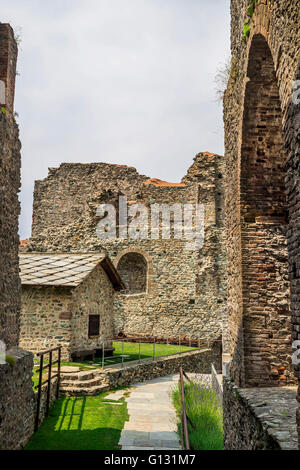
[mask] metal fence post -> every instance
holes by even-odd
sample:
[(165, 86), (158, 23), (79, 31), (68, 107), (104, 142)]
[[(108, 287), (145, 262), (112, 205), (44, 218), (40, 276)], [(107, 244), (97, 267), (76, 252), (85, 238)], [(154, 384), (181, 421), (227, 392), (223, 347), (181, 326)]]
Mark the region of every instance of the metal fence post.
[(39, 379), (38, 393), (37, 402), (37, 407), (35, 425), (35, 432), (38, 430), (39, 424), (40, 407), (41, 399), (42, 376), (43, 368), (43, 363), (44, 357), (42, 353), (40, 356), (40, 360)]
[(59, 397), (60, 383), (60, 379), (61, 363), (61, 347), (59, 347), (58, 352), (58, 364), (57, 375), (58, 373), (57, 388), (56, 396), (57, 400)]
[(167, 357), (168, 355), (168, 351), (169, 341), (169, 337), (167, 334)]
[(153, 349), (153, 362), (155, 359), (155, 338), (154, 336)]
[(49, 360), (48, 377), (48, 386), (47, 393), (46, 410), (46, 416), (48, 416), (49, 412), (50, 401), (51, 385), (51, 378), (52, 360), (52, 351), (50, 351), (49, 354)]
[(141, 362), (141, 340), (139, 337), (139, 362)]
[(104, 364), (105, 350), (105, 344), (103, 341), (102, 348), (102, 368), (104, 368)]

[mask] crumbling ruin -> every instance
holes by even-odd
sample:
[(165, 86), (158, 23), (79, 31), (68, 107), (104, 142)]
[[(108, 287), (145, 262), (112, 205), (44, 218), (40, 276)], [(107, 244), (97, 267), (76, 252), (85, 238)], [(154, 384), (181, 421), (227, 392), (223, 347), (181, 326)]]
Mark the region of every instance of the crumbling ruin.
[[(49, 170), (48, 178), (35, 183), (32, 234), (26, 250), (47, 252), (64, 251), (78, 252), (106, 250), (125, 280), (126, 289), (116, 296), (114, 304), (115, 334), (130, 336), (154, 336), (162, 338), (182, 336), (195, 341), (217, 342), (220, 350), (222, 333), (222, 320), (225, 303), (225, 279), (223, 186), (223, 158), (213, 154), (203, 153), (196, 156), (187, 174), (180, 183), (170, 183), (138, 174), (134, 168), (103, 163), (79, 164), (64, 163), (58, 168)], [(187, 249), (185, 239), (176, 239), (171, 229), (170, 239), (165, 239), (157, 232), (154, 238), (150, 236), (150, 209), (156, 204), (171, 207), (175, 204), (197, 204), (204, 205), (205, 242), (202, 249)], [(97, 209), (100, 204), (109, 203), (114, 205), (118, 214), (120, 196), (127, 197), (128, 208), (137, 203), (149, 208), (149, 238), (118, 237), (108, 240), (100, 240), (97, 235)]]
[(17, 55), (17, 47), (12, 28), (7, 24), (0, 24), (0, 80), (5, 93), (1, 96), (0, 125), (0, 241), (1, 248), (0, 255), (0, 341), (5, 345), (6, 355), (11, 357), (9, 362), (0, 363), (0, 449), (13, 449), (20, 448), (26, 443), (32, 432), (34, 421), (34, 396), (32, 388), (32, 379), (33, 357), (31, 353), (18, 349), (20, 306), (20, 286), (18, 256), (19, 243), (18, 232), (18, 218), (20, 209), (18, 198), (18, 193), (20, 186), (20, 146), (18, 127), (14, 119), (13, 103)]
[[(299, 340), (299, 240), (299, 160), (300, 112), (297, 94), (299, 74), (300, 40), (299, 36), (300, 16), (299, 3), (293, 0), (261, 0), (257, 2), (246, 0), (231, 0), (231, 25), (232, 62), (228, 87), (224, 97), (226, 183), (225, 203), (227, 242), (228, 290), (227, 319), (224, 319), (224, 352), (231, 361), (230, 375), (238, 387), (270, 387), (296, 384), (300, 371), (299, 365), (292, 365), (292, 340)], [(229, 383), (225, 381), (225, 443), (227, 448), (261, 448), (260, 436), (246, 441), (248, 421), (243, 419), (235, 407), (239, 400)]]

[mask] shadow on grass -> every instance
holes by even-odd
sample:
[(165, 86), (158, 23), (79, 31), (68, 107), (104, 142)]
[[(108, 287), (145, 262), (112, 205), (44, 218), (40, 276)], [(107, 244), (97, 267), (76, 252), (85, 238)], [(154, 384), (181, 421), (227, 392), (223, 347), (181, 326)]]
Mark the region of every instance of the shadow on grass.
[(95, 397), (65, 397), (58, 400), (52, 407), (48, 416), (42, 424), (37, 432), (26, 446), (25, 450), (115, 450), (119, 448), (118, 444), (121, 432), (128, 417), (127, 406), (123, 400), (122, 405), (113, 405), (109, 403), (104, 403), (105, 393)]

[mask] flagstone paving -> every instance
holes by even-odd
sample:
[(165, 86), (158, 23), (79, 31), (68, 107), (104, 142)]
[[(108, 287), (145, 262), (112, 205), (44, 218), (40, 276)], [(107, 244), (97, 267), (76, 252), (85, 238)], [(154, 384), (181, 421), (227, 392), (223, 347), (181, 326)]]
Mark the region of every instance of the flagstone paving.
[(156, 379), (135, 385), (130, 388), (130, 396), (125, 398), (130, 418), (128, 422), (126, 422), (120, 438), (119, 445), (122, 446), (122, 450), (180, 450), (181, 448), (177, 431), (177, 419), (175, 410), (172, 403), (171, 395), (172, 389), (176, 387), (180, 376), (176, 375)]

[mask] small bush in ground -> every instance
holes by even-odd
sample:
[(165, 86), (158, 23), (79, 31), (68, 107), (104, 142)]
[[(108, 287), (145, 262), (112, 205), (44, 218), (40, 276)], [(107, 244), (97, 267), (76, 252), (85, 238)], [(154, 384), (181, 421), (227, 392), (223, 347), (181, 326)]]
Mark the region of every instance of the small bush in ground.
[[(208, 385), (202, 383), (192, 382), (185, 384), (185, 393), (186, 411), (187, 415), (193, 424), (188, 423), (190, 446), (195, 450), (223, 450), (223, 424), (222, 410), (220, 406), (216, 392)], [(173, 399), (178, 415), (181, 420), (182, 410), (180, 388), (178, 387), (173, 393)]]

